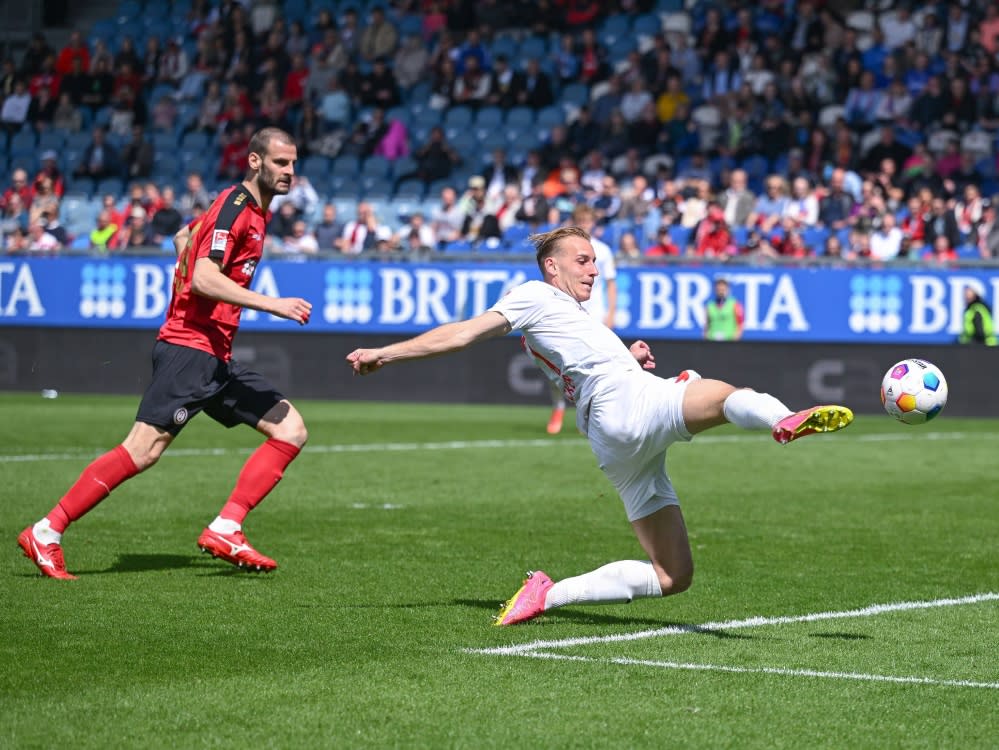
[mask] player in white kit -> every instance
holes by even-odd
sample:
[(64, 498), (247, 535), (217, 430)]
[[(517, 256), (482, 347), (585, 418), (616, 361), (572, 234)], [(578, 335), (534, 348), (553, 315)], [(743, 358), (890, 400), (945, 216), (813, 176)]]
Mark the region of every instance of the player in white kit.
[[(595, 256), (595, 263), (598, 275), (591, 289), (591, 297), (582, 303), (585, 310), (596, 320), (613, 329), (617, 300), (616, 266), (612, 249), (604, 242), (591, 236), (590, 240)], [(550, 385), (552, 412), (546, 429), (549, 434), (558, 434), (562, 428), (567, 403), (559, 383), (552, 381)], [(591, 235), (596, 224), (596, 212), (590, 205), (581, 204), (574, 208), (570, 223), (583, 229)]]
[(601, 468), (616, 488), (648, 561), (625, 560), (613, 562), (590, 572), (555, 583), (541, 571), (530, 573), (521, 588), (503, 607), (495, 624), (506, 625), (533, 619), (546, 610), (574, 603), (610, 603), (681, 593), (692, 584), (693, 564), (684, 520), (665, 466), (665, 451), (674, 441), (687, 441), (704, 430), (729, 422), (746, 429), (769, 429), (780, 444), (811, 434), (838, 430), (850, 424), (854, 414), (843, 406), (819, 406), (795, 413), (772, 396), (686, 372), (667, 380), (651, 374), (655, 361), (647, 343), (638, 340), (629, 348), (608, 328), (588, 315), (582, 305), (590, 296), (597, 273), (595, 255), (587, 231), (569, 225), (532, 237), (544, 281), (528, 281), (513, 289), (485, 313), (468, 320), (445, 324), (407, 340), (376, 349), (356, 349), (345, 358), (356, 374), (366, 375), (389, 363), (432, 356), (465, 348), (475, 342), (521, 330), (526, 347), (576, 406), (578, 429), (586, 435)]

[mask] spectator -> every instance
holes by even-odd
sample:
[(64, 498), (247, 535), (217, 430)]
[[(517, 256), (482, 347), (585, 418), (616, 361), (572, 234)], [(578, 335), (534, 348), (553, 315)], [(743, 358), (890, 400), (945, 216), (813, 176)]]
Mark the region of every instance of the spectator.
[(169, 37), (167, 45), (159, 60), (159, 82), (170, 86), (175, 89), (179, 88), (190, 67), (188, 56), (182, 45), (184, 40), (180, 37)]
[(56, 237), (46, 231), (43, 220), (37, 219), (34, 221), (29, 222), (27, 246), (27, 250), (34, 252), (56, 252), (62, 247)]
[(620, 235), (616, 256), (619, 258), (640, 258), (642, 254), (640, 249), (634, 232), (626, 231)]
[(464, 61), (463, 71), (455, 80), (450, 100), (455, 104), (477, 107), (486, 103), (488, 99), (491, 80), (488, 72), (482, 70), (479, 66), (478, 59), (473, 55)]
[(28, 115), (32, 102), (32, 98), (22, 78), (14, 82), (14, 91), (4, 99), (0, 112), (0, 123), (8, 133), (13, 134), (21, 130), (28, 121)]
[(114, 243), (114, 237), (119, 228), (118, 224), (112, 222), (111, 212), (106, 209), (102, 209), (97, 216), (95, 228), (89, 234), (89, 246), (91, 250), (100, 253), (105, 254)]
[(431, 215), (431, 227), (438, 242), (444, 244), (452, 242), (461, 238), (462, 225), (464, 220), (464, 211), (457, 199), (456, 191), (451, 187), (443, 187), (440, 194), (441, 202)]
[(530, 192), (523, 198), (521, 206), (516, 215), (517, 220), (536, 227), (547, 222), (550, 205), (544, 193), (544, 181), (539, 175), (531, 184)]
[(294, 209), (294, 214), (296, 218), (312, 216), (318, 208), (320, 203), (320, 197), (308, 177), (304, 175), (297, 174), (292, 176), (291, 186), (285, 195), (276, 195), (272, 200), (270, 205), (271, 211), (278, 211), (283, 204), (290, 203)]
[(423, 214), (418, 211), (411, 215), (408, 222), (399, 232), (398, 239), (402, 249), (412, 251), (426, 251), (434, 249), (437, 244), (436, 238), (432, 227), (428, 225)]
[(365, 60), (372, 61), (378, 58), (390, 57), (395, 52), (398, 41), (398, 33), (395, 27), (386, 20), (384, 9), (380, 6), (374, 6), (371, 11), (370, 21), (361, 33), (358, 48), (361, 55)]
[(500, 195), (506, 186), (510, 184), (517, 186), (519, 182), (519, 174), (517, 168), (508, 162), (504, 148), (495, 148), (491, 154), (491, 162), (483, 168), (482, 173), (487, 185), (487, 195), (493, 196)]
[(114, 249), (118, 251), (147, 248), (153, 245), (153, 241), (151, 229), (147, 220), (147, 212), (140, 205), (134, 205), (131, 209), (125, 224), (114, 236)]
[(185, 190), (180, 196), (177, 207), (187, 223), (193, 215), (197, 206), (201, 206), (202, 210), (206, 209), (212, 202), (212, 197), (205, 188), (201, 175), (197, 172), (189, 172), (186, 178)]
[(658, 227), (656, 234), (656, 241), (645, 249), (644, 255), (648, 257), (679, 256), (684, 252), (671, 239), (669, 225), (663, 224)]
[(392, 69), (399, 86), (407, 90), (420, 81), (425, 79), (429, 68), (429, 55), (419, 36), (415, 35), (407, 35), (394, 55)]
[(283, 245), (285, 238), (290, 237), (293, 232), (294, 224), (298, 218), (294, 206), (289, 202), (285, 202), (273, 210), (267, 226), (265, 245), (265, 251), (269, 254), (280, 254), (283, 250)]
[(764, 194), (758, 196), (754, 212), (750, 220), (750, 224), (759, 228), (764, 235), (769, 234), (778, 223), (785, 210), (788, 200), (785, 194), (786, 190), (784, 181), (779, 175), (773, 174), (766, 178)]
[(943, 238), (947, 241), (942, 247), (945, 251), (956, 247), (960, 242), (960, 233), (953, 212), (948, 210), (944, 197), (937, 195), (932, 198), (930, 212), (924, 217), (925, 237), (926, 244), (932, 247), (935, 253), (938, 249), (937, 239)]
[(977, 226), (973, 239), (979, 250), (980, 254), (983, 259), (999, 258), (999, 221), (997, 221), (997, 211), (995, 199), (984, 199), (982, 203), (983, 211), (982, 221)]
[(891, 261), (899, 257), (902, 248), (903, 232), (896, 224), (896, 217), (890, 212), (886, 212), (875, 222), (873, 231), (870, 238), (870, 250), (872, 259)]
[(932, 264), (948, 264), (957, 261), (958, 257), (953, 245), (949, 241), (946, 235), (939, 235), (934, 238), (931, 246), (923, 254), (922, 259)]
[(819, 223), (832, 230), (837, 231), (847, 226), (853, 213), (854, 203), (853, 197), (844, 190), (845, 172), (841, 167), (833, 170), (830, 177), (828, 190), (821, 200), (819, 210)]
[(730, 184), (721, 197), (721, 204), (723, 208), (726, 223), (732, 227), (743, 227), (747, 226), (755, 208), (756, 198), (755, 194), (748, 189), (748, 176), (744, 169), (737, 169), (732, 171), (730, 178)]
[(291, 59), (291, 68), (285, 76), (281, 94), (281, 98), (286, 107), (295, 110), (300, 108), (305, 97), (307, 80), (310, 73), (307, 60), (303, 53), (294, 53)]
[(84, 71), (90, 68), (90, 56), (89, 51), (84, 43), (81, 32), (75, 30), (71, 32), (67, 45), (60, 51), (55, 67), (56, 71), (62, 75), (70, 73), (73, 69), (73, 61), (78, 59)]
[(554, 101), (552, 84), (548, 74), (541, 70), (539, 60), (532, 58), (527, 61), (524, 72), (520, 75), (522, 85), (518, 85), (517, 104), (529, 107), (533, 109), (540, 109), (551, 105)]
[(621, 201), (617, 182), (613, 176), (607, 174), (603, 179), (600, 192), (591, 202), (594, 212), (594, 217), (599, 225), (604, 225), (617, 218), (621, 208)]
[(28, 212), (21, 197), (20, 193), (14, 192), (4, 201), (0, 215), (0, 230), (2, 242), (4, 249), (11, 249), (11, 239), (17, 232), (25, 236), (28, 224)]
[(417, 165), (416, 173), (401, 176), (400, 180), (415, 177), (426, 182), (430, 182), (448, 177), (455, 166), (461, 164), (461, 158), (445, 139), (443, 129), (439, 126), (435, 126), (431, 129), (428, 141), (415, 151), (413, 155)]
[(364, 251), (374, 249), (377, 243), (376, 233), (378, 226), (377, 219), (369, 203), (363, 201), (357, 204), (357, 217), (345, 225), (343, 232), (343, 247), (342, 251), (346, 254), (358, 254)]
[(488, 194), (491, 200), (489, 209), (496, 219), (500, 234), (504, 233), (517, 222), (516, 216), (522, 204), (519, 188), (515, 182), (506, 184), (501, 192)]
[(386, 58), (380, 57), (374, 60), (370, 74), (362, 77), (359, 86), (359, 95), (361, 103), (367, 106), (385, 109), (397, 106), (400, 102), (400, 96), (397, 82), (392, 71), (388, 66)]
[(240, 128), (235, 128), (223, 136), (223, 145), (221, 157), (217, 170), (218, 178), (237, 182), (242, 176), (245, 169), (246, 160), (250, 139), (255, 129), (253, 123), (246, 123)]
[(29, 226), (39, 221), (44, 213), (54, 217), (59, 214), (60, 199), (55, 191), (52, 177), (45, 171), (39, 173), (33, 184), (33, 192), (29, 210)]
[(732, 241), (732, 237), (724, 218), (724, 213), (721, 207), (716, 203), (712, 202), (708, 207), (706, 215), (695, 228), (693, 234), (693, 253), (699, 256), (725, 258), (734, 254), (738, 251)]
[(159, 245), (172, 238), (180, 229), (183, 224), (183, 217), (175, 205), (175, 191), (171, 185), (164, 185), (161, 194), (161, 205), (153, 214), (150, 224), (153, 244)]
[(649, 186), (648, 179), (642, 174), (636, 174), (629, 185), (621, 189), (621, 207), (617, 217), (636, 222), (644, 222), (652, 209), (655, 198), (655, 191)]
[(315, 234), (319, 252), (333, 252), (341, 249), (344, 229), (343, 222), (338, 220), (336, 206), (330, 202), (323, 206), (321, 219), (315, 229)]
[(56, 107), (53, 113), (52, 122), (52, 128), (72, 133), (81, 131), (83, 121), (82, 114), (72, 101), (68, 93), (62, 92), (59, 96)]
[(62, 173), (58, 166), (58, 155), (56, 151), (50, 149), (42, 152), (40, 156), (41, 166), (33, 181), (34, 186), (38, 184), (39, 178), (45, 175), (51, 180), (53, 193), (60, 198), (64, 195), (64, 181)]
[(631, 83), (628, 90), (622, 97), (620, 105), (620, 111), (626, 122), (630, 124), (638, 120), (647, 106), (655, 104), (653, 98), (644, 81), (641, 77), (637, 77)]
[(316, 236), (308, 232), (306, 222), (302, 219), (296, 219), (292, 225), (291, 235), (282, 236), (282, 242), (283, 252), (288, 254), (307, 255), (316, 255), (319, 251), (319, 246)]
[(791, 220), (793, 227), (799, 230), (808, 227), (813, 227), (818, 223), (819, 213), (819, 203), (808, 180), (804, 177), (796, 177), (792, 184), (792, 195), (785, 205), (782, 216)]
[(491, 206), (487, 200), (485, 179), (480, 175), (469, 177), (468, 188), (459, 203), (464, 214), (461, 230), (461, 237), (473, 242), (490, 238), (499, 238), (501, 233), (495, 216), (490, 210)]
[(490, 74), (489, 91), (486, 97), (486, 103), (506, 109), (512, 107), (518, 103), (524, 82), (523, 77), (515, 73), (509, 64), (508, 58), (503, 54), (498, 54), (495, 59), (493, 68)]
[[(43, 60), (55, 54), (54, 50), (49, 44), (44, 34), (40, 31), (33, 34), (25, 51), (19, 71), (23, 75), (32, 76), (41, 70)], [(88, 68), (85, 64), (84, 69)]]
[(969, 183), (963, 187), (963, 196), (954, 204), (954, 214), (960, 236), (967, 237), (975, 234), (978, 224), (983, 220), (984, 202), (977, 184)]
[(121, 159), (123, 170), (123, 177), (127, 179), (146, 178), (151, 176), (155, 154), (153, 145), (145, 136), (144, 128), (137, 124), (132, 127), (131, 139), (122, 150)]
[(876, 89), (874, 74), (869, 70), (864, 70), (861, 74), (859, 84), (848, 92), (844, 106), (846, 111), (846, 120), (850, 127), (861, 132), (865, 132), (875, 125), (878, 109), (882, 96), (882, 92)]
[(947, 107), (947, 102), (942, 91), (941, 77), (933, 75), (928, 78), (924, 89), (915, 99), (910, 110), (910, 119), (915, 128), (925, 132), (942, 121)]
[(996, 336), (993, 315), (987, 304), (973, 287), (965, 285), (964, 292), (966, 306), (964, 315), (962, 332), (959, 337), (959, 342), (963, 344), (979, 344), (994, 347), (999, 343)]
[(90, 72), (87, 87), (81, 98), (79, 104), (88, 108), (94, 114), (110, 104), (114, 85), (114, 77), (111, 72), (110, 64), (106, 59), (102, 58), (96, 61), (94, 69)]
[(343, 87), (342, 82), (338, 76), (333, 76), (329, 81), (328, 87), (320, 99), (319, 112), (323, 123), (324, 133), (343, 129), (350, 123), (352, 107), (350, 97)]
[(27, 171), (20, 167), (16, 167), (11, 174), (11, 184), (0, 197), (0, 210), (5, 209), (15, 195), (20, 199), (20, 204), (26, 211), (30, 206), (33, 195), (32, 184), (29, 184)]

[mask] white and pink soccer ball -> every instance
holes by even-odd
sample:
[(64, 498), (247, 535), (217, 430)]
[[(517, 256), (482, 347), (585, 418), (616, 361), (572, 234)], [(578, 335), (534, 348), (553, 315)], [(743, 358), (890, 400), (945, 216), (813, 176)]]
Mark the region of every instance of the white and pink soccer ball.
[(886, 372), (881, 385), (881, 401), (887, 413), (904, 423), (912, 425), (922, 424), (936, 417), (945, 406), (948, 395), (948, 388), (946, 380), (941, 370), (933, 364), (921, 359), (912, 358), (898, 362)]

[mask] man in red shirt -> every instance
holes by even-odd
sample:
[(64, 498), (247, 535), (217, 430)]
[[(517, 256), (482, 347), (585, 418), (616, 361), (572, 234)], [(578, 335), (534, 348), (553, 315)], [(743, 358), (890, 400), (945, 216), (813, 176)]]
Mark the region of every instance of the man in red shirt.
[(273, 298), (256, 293), (249, 288), (262, 252), (269, 205), (275, 195), (288, 193), (298, 152), (291, 136), (276, 128), (265, 128), (252, 136), (247, 159), (248, 168), (242, 182), (222, 192), (205, 214), (178, 232), (174, 239), (178, 255), (171, 302), (153, 350), (153, 375), (138, 409), (135, 423), (123, 442), (91, 463), (48, 515), (21, 533), (17, 542), (47, 578), (74, 579), (66, 570), (61, 547), (61, 535), (70, 523), (79, 519), (123, 482), (153, 465), (192, 417), (202, 411), (226, 427), (247, 423), (268, 438), (248, 459), (224, 508), (198, 539), (200, 549), (233, 564), (252, 570), (273, 571), (277, 563), (253, 549), (241, 532), (244, 517), (271, 491), (306, 442), (307, 431), (300, 413), (260, 375), (231, 360), (232, 344), (243, 307), (258, 310), (306, 325), (312, 305), (302, 298)]

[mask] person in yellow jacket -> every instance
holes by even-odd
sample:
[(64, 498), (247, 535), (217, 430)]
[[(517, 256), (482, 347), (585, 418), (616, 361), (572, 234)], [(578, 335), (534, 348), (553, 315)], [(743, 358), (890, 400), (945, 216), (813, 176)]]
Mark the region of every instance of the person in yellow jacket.
[(704, 334), (706, 339), (720, 341), (732, 341), (740, 339), (743, 332), (744, 314), (742, 305), (730, 295), (730, 289), (727, 280), (720, 278), (715, 281), (714, 288), (714, 298), (708, 302), (706, 309), (705, 328)]
[(960, 343), (966, 344), (971, 343), (983, 344), (987, 346), (997, 346), (997, 341), (992, 313), (988, 306), (978, 293), (971, 286), (966, 286), (964, 292), (966, 303), (962, 333), (959, 338)]

